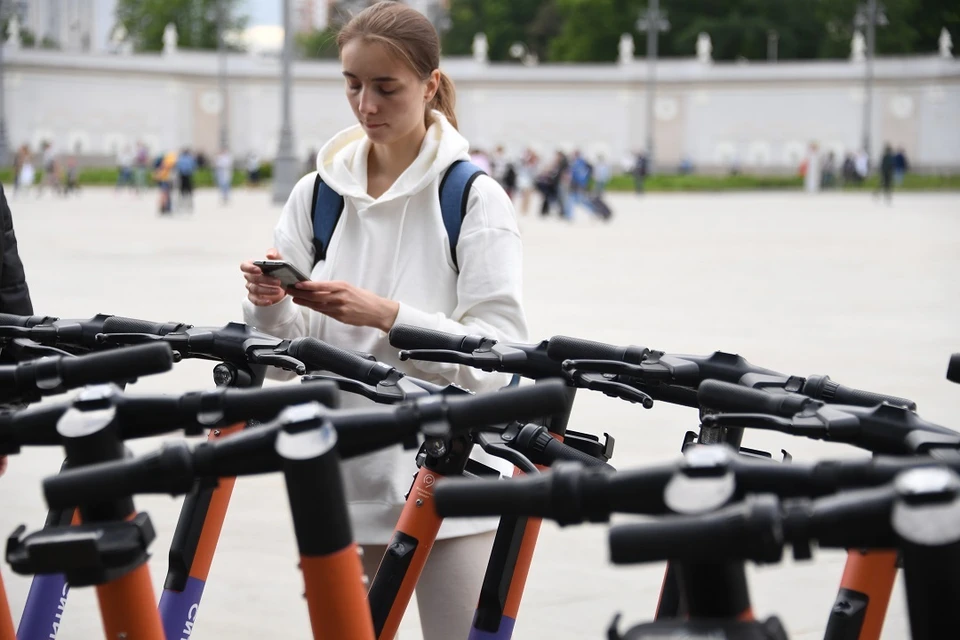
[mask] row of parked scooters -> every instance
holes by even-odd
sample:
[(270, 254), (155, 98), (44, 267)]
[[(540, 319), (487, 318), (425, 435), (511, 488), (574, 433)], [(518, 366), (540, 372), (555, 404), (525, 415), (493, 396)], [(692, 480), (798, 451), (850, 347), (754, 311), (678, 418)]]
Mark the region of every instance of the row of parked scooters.
[[(814, 547), (848, 549), (847, 566), (824, 635), (829, 640), (878, 640), (898, 569), (904, 572), (911, 632), (915, 640), (960, 635), (952, 618), (960, 593), (960, 433), (921, 419), (912, 400), (845, 387), (823, 375), (800, 377), (761, 368), (734, 354), (678, 355), (638, 346), (623, 347), (563, 336), (525, 345), (396, 325), (388, 337), (404, 359), (450, 363), (514, 375), (514, 383), (498, 392), (476, 395), (457, 386), (417, 379), (369, 356), (309, 338), (280, 339), (236, 323), (214, 328), (101, 315), (82, 320), (0, 315), (0, 447), (0, 456), (36, 446), (63, 447), (65, 464), (41, 483), (50, 514), (41, 529), (19, 528), (8, 537), (5, 559), (15, 573), (35, 576), (17, 630), (0, 580), (0, 640), (38, 640), (56, 637), (70, 588), (95, 587), (106, 639), (172, 640), (202, 635), (202, 600), (236, 476), (283, 473), (314, 638), (361, 640), (394, 638), (444, 517), (500, 516), (469, 639), (511, 638), (543, 517), (562, 525), (607, 521), (613, 513), (642, 514), (650, 518), (609, 528), (609, 552), (613, 564), (669, 561), (654, 620), (622, 630), (618, 616), (605, 633), (611, 639), (710, 638), (780, 640), (788, 636), (776, 617), (758, 621), (752, 614), (744, 563), (777, 563), (788, 546), (796, 559), (812, 558)], [(614, 439), (567, 428), (578, 389), (593, 390), (649, 408), (663, 401), (698, 409), (699, 430), (686, 433), (682, 460), (650, 467), (613, 470)], [(398, 445), (408, 448), (420, 467), (376, 576), (365, 579), (353, 539), (340, 477), (340, 460)], [(779, 459), (740, 444), (747, 429), (764, 429), (852, 445), (876, 454), (869, 458), (807, 462)], [(133, 496), (150, 493), (185, 495), (158, 607), (146, 559), (155, 534), (149, 515), (136, 509)], [(213, 360), (216, 389), (173, 396), (127, 395), (123, 388), (138, 377), (166, 372), (184, 358)], [(124, 441), (176, 432), (208, 436), (205, 442), (170, 441), (150, 454), (133, 457)], [(511, 462), (521, 472), (509, 480), (470, 457), (475, 448)], [(260, 389), (270, 366), (297, 373), (302, 383)], [(343, 392), (371, 399), (369, 407), (347, 410), (337, 408)], [(69, 400), (24, 406), (72, 389), (81, 389)], [(951, 357), (947, 378), (960, 383), (960, 353)]]

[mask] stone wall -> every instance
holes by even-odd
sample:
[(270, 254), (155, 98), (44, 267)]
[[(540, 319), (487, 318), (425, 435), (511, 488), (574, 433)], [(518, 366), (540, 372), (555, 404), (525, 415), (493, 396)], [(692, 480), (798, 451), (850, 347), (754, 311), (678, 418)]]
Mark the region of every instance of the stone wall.
[[(654, 129), (659, 163), (668, 168), (686, 157), (701, 169), (728, 167), (733, 161), (749, 172), (793, 171), (810, 140), (839, 153), (859, 147), (864, 95), (864, 63), (837, 61), (767, 64), (706, 63), (693, 59), (668, 59), (659, 62)], [(214, 53), (181, 51), (169, 54), (105, 55), (33, 50), (5, 51), (6, 109), (10, 146), (52, 139), (59, 150), (79, 150), (86, 154), (112, 154), (118, 147), (142, 138), (155, 150), (189, 145), (215, 152), (221, 106), (217, 86), (217, 58)], [(542, 152), (576, 148), (618, 159), (644, 147), (647, 67), (643, 60), (609, 65), (538, 65), (486, 64), (459, 58), (444, 60), (443, 67), (457, 83), (460, 128), (477, 147), (502, 144), (516, 151), (528, 145)], [(916, 168), (960, 171), (960, 62), (951, 58), (923, 57), (877, 59), (873, 114), (874, 156), (885, 141), (904, 148)], [(254, 151), (266, 159), (275, 155), (280, 121), (279, 62), (275, 59), (234, 53), (228, 60), (229, 89), (227, 104), (231, 148), (236, 155)], [(294, 66), (293, 123), (298, 155), (303, 157), (338, 130), (354, 122), (345, 98), (338, 62), (303, 61)]]

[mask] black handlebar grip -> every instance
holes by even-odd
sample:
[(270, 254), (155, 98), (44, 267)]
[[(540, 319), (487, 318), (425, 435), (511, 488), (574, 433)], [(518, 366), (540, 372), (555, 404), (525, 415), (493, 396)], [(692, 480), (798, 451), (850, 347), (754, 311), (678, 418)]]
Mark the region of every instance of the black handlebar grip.
[(951, 355), (949, 362), (946, 376), (949, 381), (960, 384), (960, 353), (955, 353)]
[(554, 379), (541, 382), (535, 385), (509, 388), (472, 397), (448, 398), (447, 419), (453, 429), (467, 429), (516, 421), (527, 421), (558, 414), (564, 410), (568, 402), (568, 394), (566, 385), (563, 381)]
[(549, 358), (560, 362), (571, 359), (611, 360), (639, 364), (648, 350), (639, 346), (618, 346), (599, 342), (561, 335), (550, 338), (548, 342), (547, 354)]
[(833, 381), (827, 376), (810, 376), (806, 381), (802, 390), (802, 394), (833, 404), (841, 404), (868, 407), (872, 407), (885, 402), (915, 411), (917, 407), (916, 403), (911, 400), (894, 396), (876, 393), (844, 386)]
[(0, 313), (0, 326), (32, 327), (41, 324), (46, 324), (55, 320), (57, 318), (41, 316), (23, 316), (10, 314)]
[(469, 354), (481, 346), (485, 338), (475, 335), (460, 335), (409, 325), (400, 324), (393, 327), (390, 331), (388, 337), (389, 343), (394, 347), (407, 350), (422, 349), (429, 349), (450, 350)]
[(479, 480), (445, 479), (436, 484), (434, 490), (434, 503), (437, 514), (443, 517), (520, 516), (535, 517), (549, 516), (549, 507), (552, 488), (549, 474), (500, 480)]
[(874, 406), (879, 404), (885, 402), (914, 411), (917, 409), (916, 403), (912, 400), (891, 395), (881, 394), (839, 385), (838, 385), (834, 397), (834, 401), (839, 404), (844, 404), (862, 406)]
[(799, 530), (804, 535), (816, 539), (820, 548), (895, 548), (897, 541), (891, 523), (891, 510), (897, 494), (893, 484), (887, 484), (882, 486), (845, 491), (812, 500), (798, 499), (784, 502), (785, 510), (784, 528), (788, 538), (795, 535), (794, 531)]
[(66, 470), (56, 476), (45, 478), (42, 483), (45, 499), (50, 509), (66, 509), (94, 501), (99, 502), (126, 498), (139, 493), (168, 493), (175, 495), (187, 493), (192, 488), (194, 481), (191, 451), (185, 442), (164, 443), (161, 449), (143, 456)]
[(173, 365), (173, 357), (171, 347), (163, 341), (149, 344), (128, 347), (76, 357), (62, 358), (59, 365), (59, 371), (63, 387), (74, 388), (91, 384), (130, 380), (142, 376), (169, 371)]
[(288, 354), (304, 363), (308, 370), (326, 370), (345, 377), (373, 385), (385, 380), (394, 369), (388, 365), (375, 360), (369, 360), (356, 353), (345, 350), (314, 338), (300, 338), (292, 340), (287, 350)]
[(229, 421), (246, 420), (269, 420), (276, 417), (285, 407), (315, 401), (329, 408), (336, 408), (339, 404), (339, 391), (336, 383), (324, 381), (314, 381), (301, 384), (287, 385), (254, 390), (238, 389), (230, 389), (224, 392), (222, 407), (224, 418)]
[(648, 522), (627, 524), (610, 527), (608, 538), (611, 562), (615, 564), (629, 564), (671, 560), (753, 560), (759, 562), (776, 562), (781, 558), (784, 541), (779, 524), (779, 501), (771, 495), (756, 495), (745, 501), (708, 514), (693, 516), (666, 516)]
[(102, 331), (104, 333), (142, 333), (156, 335), (160, 336), (165, 335), (178, 326), (189, 327), (189, 325), (183, 325), (179, 323), (164, 323), (117, 316), (112, 316), (104, 321)]
[(547, 442), (539, 456), (545, 465), (550, 466), (559, 461), (569, 461), (581, 463), (585, 466), (603, 467), (613, 471), (615, 470), (613, 466), (584, 452), (569, 446), (559, 440), (551, 437), (549, 442)]
[(730, 412), (761, 413), (785, 417), (790, 417), (800, 412), (808, 405), (817, 402), (808, 397), (790, 393), (770, 392), (712, 379), (702, 381), (697, 390), (697, 400), (700, 405), (717, 411)]

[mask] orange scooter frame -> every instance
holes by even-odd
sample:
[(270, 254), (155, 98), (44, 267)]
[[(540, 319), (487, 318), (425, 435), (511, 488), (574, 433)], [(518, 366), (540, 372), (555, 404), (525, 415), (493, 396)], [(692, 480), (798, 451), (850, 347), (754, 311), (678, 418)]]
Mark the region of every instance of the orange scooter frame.
[[(368, 596), (376, 638), (391, 639), (395, 636), (443, 521), (436, 513), (433, 503), (433, 485), (444, 476), (435, 467), (442, 466), (428, 463), (419, 469), (389, 544), (369, 589)], [(461, 439), (459, 446), (467, 448), (462, 461), (465, 466), (470, 445)]]
[(358, 549), (353, 539), (341, 476), (336, 431), (330, 423), (325, 423), (321, 427), (297, 433), (283, 431), (278, 435), (276, 449), (283, 460), (283, 470), (300, 556), (300, 565), (314, 640), (373, 640), (375, 636), (368, 601), (363, 582), (363, 571)]
[[(506, 639), (512, 636), (542, 523), (541, 518), (501, 517), (489, 562), (485, 574), (477, 609), (475, 613), (468, 640)], [(523, 474), (521, 470), (515, 469), (514, 476)], [(541, 471), (547, 468), (537, 464)]]
[(849, 550), (837, 597), (830, 615), (823, 640), (879, 640), (898, 570), (898, 553), (894, 551), (872, 551)]
[(0, 640), (16, 640), (16, 634), (11, 612), (2, 577), (0, 574)]
[[(236, 480), (232, 478), (220, 478), (216, 487), (198, 487), (185, 498), (169, 555), (169, 569), (158, 607), (167, 638), (177, 638), (192, 633), (199, 605), (212, 563)], [(207, 441), (213, 441), (243, 429), (246, 423), (240, 422), (228, 427), (210, 430)]]
[(352, 542), (348, 547), (324, 556), (301, 556), (300, 565), (303, 575), (311, 626), (314, 638), (343, 638), (374, 639), (374, 633), (363, 578), (362, 565), (359, 558), (359, 547)]
[(166, 640), (156, 603), (148, 565), (144, 564), (124, 576), (108, 583), (96, 586), (105, 638), (127, 638), (141, 640)]

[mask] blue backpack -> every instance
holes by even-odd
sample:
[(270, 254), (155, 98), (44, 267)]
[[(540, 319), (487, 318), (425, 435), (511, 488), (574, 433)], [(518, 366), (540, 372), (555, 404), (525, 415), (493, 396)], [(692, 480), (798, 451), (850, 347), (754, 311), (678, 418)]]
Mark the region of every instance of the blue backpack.
[[(471, 187), (476, 177), (486, 174), (483, 170), (468, 161), (460, 160), (453, 163), (446, 171), (439, 185), (439, 193), (442, 218), (448, 237), (454, 269), (459, 270), (456, 249), (463, 219), (467, 212), (467, 206)], [(343, 211), (344, 203), (343, 197), (324, 182), (318, 174), (314, 186), (312, 217), (313, 225), (314, 265), (321, 260), (325, 260), (330, 241)]]

